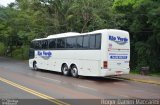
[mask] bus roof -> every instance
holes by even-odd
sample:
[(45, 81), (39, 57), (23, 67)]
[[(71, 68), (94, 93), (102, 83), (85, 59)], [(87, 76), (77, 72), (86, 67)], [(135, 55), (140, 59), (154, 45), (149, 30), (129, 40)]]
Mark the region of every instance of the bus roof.
[(80, 35), (80, 33), (74, 32), (66, 32), (68, 33), (63, 33), (52, 35), (50, 35), (46, 38), (52, 38), (61, 37), (72, 36), (76, 35)]
[(54, 38), (59, 38), (66, 37), (80, 35), (78, 36), (88, 34), (101, 33), (108, 31), (122, 31), (127, 32), (127, 31), (116, 29), (100, 29), (102, 30), (98, 30), (90, 32), (85, 33), (71, 32), (62, 33), (58, 34), (50, 35), (48, 37), (44, 38), (35, 39), (32, 41), (41, 40), (42, 40)]
[(68, 33), (63, 33), (51, 35), (47, 36), (49, 37), (43, 38), (35, 39), (32, 41), (39, 40), (43, 40), (48, 39), (55, 38), (59, 37), (57, 38), (62, 37), (71, 36), (80, 35), (80, 33), (74, 32), (66, 32)]

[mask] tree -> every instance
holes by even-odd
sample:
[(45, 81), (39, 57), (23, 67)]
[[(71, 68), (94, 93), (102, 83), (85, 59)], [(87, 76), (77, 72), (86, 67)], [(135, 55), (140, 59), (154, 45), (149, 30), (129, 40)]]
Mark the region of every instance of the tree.
[(155, 72), (160, 72), (158, 71), (160, 67), (159, 65), (160, 61), (160, 57), (159, 52), (160, 52), (159, 41), (159, 32), (158, 30), (160, 29), (159, 25), (158, 25), (160, 21), (159, 17), (160, 9), (159, 7), (160, 3), (158, 0), (117, 0), (116, 2), (115, 0), (113, 7), (115, 11), (124, 15), (123, 19), (124, 18), (126, 22), (123, 24), (122, 24), (121, 28), (124, 29), (126, 28), (131, 34), (131, 50), (131, 63), (135, 64), (131, 66), (135, 67), (136, 69), (140, 69), (140, 67), (145, 66), (150, 66), (151, 69)]

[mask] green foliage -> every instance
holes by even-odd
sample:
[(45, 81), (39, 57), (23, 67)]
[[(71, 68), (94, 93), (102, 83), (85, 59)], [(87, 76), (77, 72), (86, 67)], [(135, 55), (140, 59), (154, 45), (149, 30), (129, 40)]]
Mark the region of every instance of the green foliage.
[(4, 43), (1, 43), (0, 41), (0, 56), (4, 55), (5, 53), (5, 49), (6, 51)]
[(12, 57), (16, 59), (22, 59), (23, 57), (22, 52), (23, 54), (22, 49), (15, 49), (12, 53)]
[(22, 47), (23, 54), (22, 52), (23, 59), (27, 60), (28, 58), (29, 60), (29, 46), (27, 45), (23, 46)]
[(134, 69), (140, 69), (140, 67), (144, 66), (148, 66), (150, 67), (152, 72), (160, 72), (160, 57), (159, 53), (160, 53), (159, 35), (160, 31), (159, 30), (160, 28), (158, 24), (160, 24), (160, 19), (159, 15), (160, 11), (160, 6), (159, 8), (160, 2), (157, 0), (116, 0), (114, 3), (113, 7), (114, 11), (115, 11), (118, 13), (124, 14), (124, 16), (123, 18), (127, 21), (119, 27), (121, 27), (121, 28), (129, 31), (131, 35), (131, 52), (131, 63), (133, 64), (132, 67)]
[(29, 51), (29, 46), (21, 46), (20, 48), (16, 48), (12, 53), (12, 57), (18, 59), (26, 59), (27, 60), (28, 59)]

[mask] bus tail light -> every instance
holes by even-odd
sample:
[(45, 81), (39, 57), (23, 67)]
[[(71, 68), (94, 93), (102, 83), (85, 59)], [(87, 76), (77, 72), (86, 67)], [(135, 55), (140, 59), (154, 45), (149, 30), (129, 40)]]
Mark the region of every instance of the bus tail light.
[(103, 68), (106, 69), (108, 68), (108, 63), (109, 62), (105, 61), (103, 63)]

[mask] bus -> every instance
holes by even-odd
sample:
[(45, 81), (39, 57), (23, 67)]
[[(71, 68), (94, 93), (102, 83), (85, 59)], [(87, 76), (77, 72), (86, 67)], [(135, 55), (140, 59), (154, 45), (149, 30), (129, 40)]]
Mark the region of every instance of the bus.
[(69, 75), (74, 77), (83, 76), (92, 76), (101, 77), (119, 75), (125, 74), (129, 74), (130, 69), (129, 65), (130, 59), (130, 41), (129, 34), (127, 31), (115, 29), (100, 29), (102, 30), (97, 30), (92, 32), (84, 33), (70, 32), (52, 35), (49, 35), (49, 36), (45, 38), (35, 39), (31, 41), (30, 49), (29, 54), (29, 67), (35, 70), (40, 69), (48, 70), (53, 71), (60, 72), (64, 75)]

